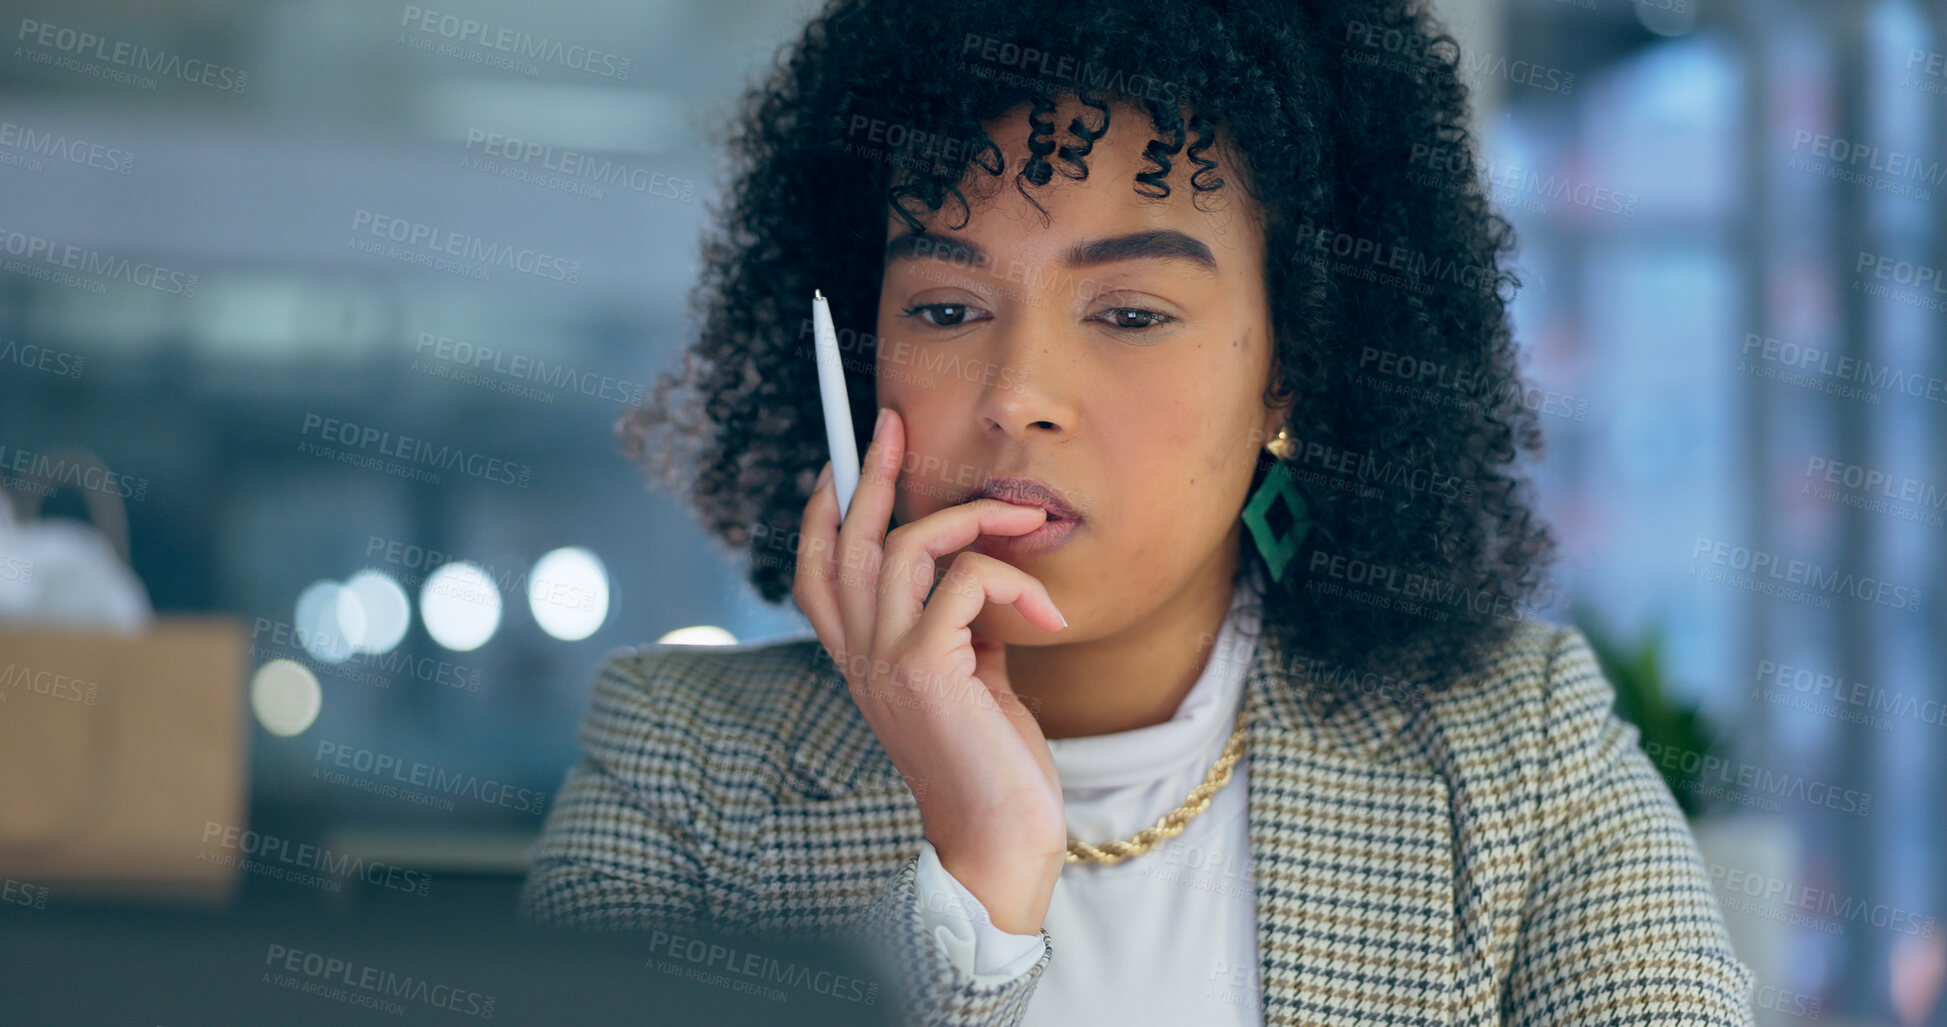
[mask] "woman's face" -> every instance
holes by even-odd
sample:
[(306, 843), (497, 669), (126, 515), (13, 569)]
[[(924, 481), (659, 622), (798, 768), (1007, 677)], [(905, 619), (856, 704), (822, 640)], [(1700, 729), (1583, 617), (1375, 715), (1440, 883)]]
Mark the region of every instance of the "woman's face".
[[(1006, 173), (997, 180), (976, 169), (963, 184), (973, 211), (964, 229), (947, 229), (963, 212), (953, 201), (926, 220), (928, 235), (911, 240), (899, 217), (887, 217), (888, 250), (878, 313), (877, 400), (903, 417), (908, 438), (893, 515), (904, 524), (969, 498), (993, 477), (1035, 478), (1079, 515), (1073, 524), (1039, 531), (1066, 537), (1040, 552), (987, 535), (971, 546), (1023, 569), (1041, 581), (1070, 622), (1062, 633), (1042, 632), (1009, 607), (990, 605), (972, 625), (979, 634), (1010, 644), (1068, 643), (1111, 635), (1142, 620), (1189, 587), (1229, 581), (1242, 525), (1239, 518), (1261, 448), (1285, 418), (1261, 402), (1272, 368), (1262, 232), (1247, 215), (1238, 170), (1213, 147), (1227, 185), (1194, 207), (1189, 177), (1196, 169), (1180, 151), (1173, 159), (1168, 200), (1147, 200), (1132, 188), (1151, 131), (1147, 118), (1121, 105), (1089, 156), (1086, 180), (1067, 179), (1058, 160), (1048, 185), (1028, 188), (1048, 212), (1048, 222), (1015, 190), (1012, 175), (1028, 155), (1025, 106), (983, 126), (1007, 156)], [(1095, 125), (1100, 116), (1068, 97), (1054, 115), (1060, 144), (1073, 142), (1064, 129), (1079, 112)]]

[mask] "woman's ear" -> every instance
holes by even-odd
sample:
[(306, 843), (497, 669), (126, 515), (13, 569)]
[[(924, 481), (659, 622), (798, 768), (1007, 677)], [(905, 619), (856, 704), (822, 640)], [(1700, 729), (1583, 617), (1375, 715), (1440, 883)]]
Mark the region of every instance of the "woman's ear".
[(1293, 404), (1287, 403), (1281, 406), (1267, 411), (1266, 419), (1261, 427), (1259, 447), (1270, 444), (1277, 436), (1279, 431), (1288, 423)]
[(1288, 423), (1297, 403), (1296, 393), (1289, 390), (1283, 381), (1280, 370), (1274, 364), (1268, 404), (1263, 424), (1261, 436), (1264, 442), (1276, 437), (1278, 431)]

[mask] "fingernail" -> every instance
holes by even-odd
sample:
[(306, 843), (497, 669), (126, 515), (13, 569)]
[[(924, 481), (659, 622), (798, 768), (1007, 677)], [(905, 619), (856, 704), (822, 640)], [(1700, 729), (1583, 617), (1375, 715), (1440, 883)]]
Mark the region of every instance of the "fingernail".
[(873, 440), (876, 441), (883, 430), (889, 411), (889, 407), (880, 407), (873, 431)]
[(821, 489), (831, 480), (832, 472), (832, 465), (828, 461), (821, 470), (814, 487), (814, 491)]
[(1065, 628), (1069, 625), (1065, 617), (1058, 608), (1054, 607), (1051, 601), (1051, 608), (1054, 608), (1056, 613), (1061, 622), (1063, 627)]

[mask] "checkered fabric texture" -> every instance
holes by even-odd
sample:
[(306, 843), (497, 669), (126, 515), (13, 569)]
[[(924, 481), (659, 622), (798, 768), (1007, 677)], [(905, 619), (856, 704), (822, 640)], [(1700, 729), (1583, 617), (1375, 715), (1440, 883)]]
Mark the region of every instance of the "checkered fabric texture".
[[(1428, 695), (1372, 688), (1327, 718), (1310, 698), (1315, 667), (1263, 632), (1250, 656), (1245, 701), (1250, 705), (1248, 797), (1263, 1023), (1281, 1025), (1751, 1025), (1752, 972), (1733, 953), (1700, 851), (1665, 782), (1638, 746), (1638, 730), (1612, 713), (1614, 694), (1579, 629), (1524, 620), (1492, 658), (1450, 690)], [(977, 988), (922, 930), (914, 879), (923, 832), (913, 789), (898, 775), (817, 638), (807, 635), (728, 647), (651, 646), (615, 654), (600, 673), (581, 734), (583, 757), (568, 773), (533, 854), (520, 912), (528, 924), (595, 929), (667, 928), (859, 938), (884, 960), (888, 997), (912, 1011), (913, 1022), (948, 1027), (1017, 1025), (1062, 940), (1043, 929), (1049, 951), (1031, 968), (1005, 984)], [(1403, 662), (1395, 679), (1413, 681), (1431, 655)], [(1131, 981), (1129, 987), (1195, 987), (1188, 981)]]

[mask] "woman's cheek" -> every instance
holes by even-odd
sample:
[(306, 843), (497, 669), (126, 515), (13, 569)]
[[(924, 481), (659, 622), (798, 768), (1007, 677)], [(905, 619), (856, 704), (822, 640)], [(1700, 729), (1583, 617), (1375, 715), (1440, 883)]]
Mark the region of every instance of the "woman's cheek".
[(896, 331), (890, 335), (882, 333), (878, 338), (875, 360), (882, 391), (897, 391), (908, 393), (929, 388), (938, 388), (942, 383), (937, 375), (928, 369), (941, 367), (943, 356), (933, 351), (937, 348)]

